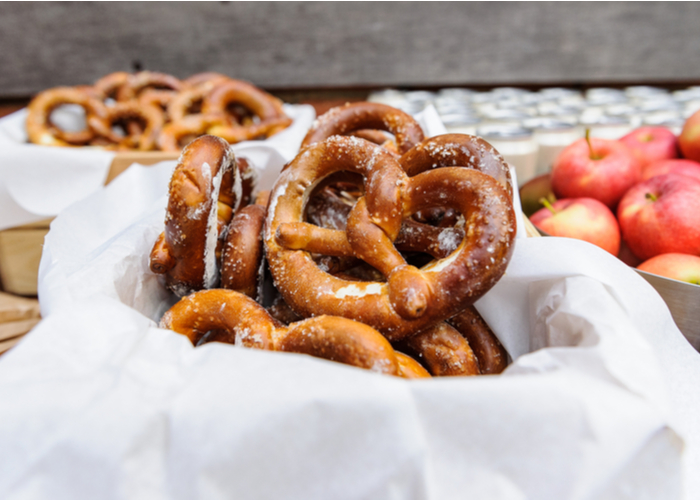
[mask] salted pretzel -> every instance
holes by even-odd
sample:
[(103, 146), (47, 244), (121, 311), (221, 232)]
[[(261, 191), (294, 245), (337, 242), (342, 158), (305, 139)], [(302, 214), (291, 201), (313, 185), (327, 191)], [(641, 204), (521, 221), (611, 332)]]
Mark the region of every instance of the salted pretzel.
[(262, 296), (264, 253), (262, 242), (262, 233), (266, 212), (265, 207), (253, 204), (244, 207), (236, 213), (229, 224), (223, 248), (221, 260), (221, 288), (235, 290), (261, 302)]
[[(248, 297), (232, 290), (214, 289), (197, 292), (183, 298), (164, 314), (160, 322), (160, 327), (172, 330), (188, 337), (195, 346), (207, 332), (215, 332), (208, 340), (235, 344), (250, 348), (301, 353), (390, 375), (402, 375), (399, 360), (390, 344), (379, 332), (364, 324), (344, 318), (325, 316), (320, 316), (304, 320), (285, 326), (273, 319), (264, 308)], [(401, 361), (408, 366), (413, 379), (413, 372), (410, 362)]]
[[(454, 315), (473, 303), (494, 285), (503, 274), (512, 254), (515, 234), (515, 217), (511, 199), (504, 187), (490, 176), (473, 169), (448, 167), (430, 170), (409, 178), (391, 153), (367, 141), (353, 137), (334, 136), (306, 147), (283, 171), (274, 186), (269, 206), (265, 234), (266, 254), (275, 284), (296, 313), (306, 317), (323, 314), (339, 315), (361, 321), (379, 330), (391, 341), (400, 340)], [(420, 269), (408, 265), (393, 244), (399, 234), (403, 220), (415, 212), (434, 206), (453, 207), (463, 214), (466, 222), (466, 236), (455, 252)], [(305, 201), (316, 184), (339, 170), (363, 175), (365, 192), (349, 214), (346, 232), (321, 228), (303, 221)], [(333, 277), (317, 267), (310, 253), (337, 256), (356, 256), (369, 264), (386, 276), (386, 282), (354, 282)]]
[(141, 71), (134, 74), (130, 74), (124, 83), (117, 88), (116, 95), (116, 101), (127, 101), (138, 98), (139, 94), (148, 89), (166, 89), (178, 91), (184, 88), (184, 84), (174, 76), (162, 73), (147, 71)]
[(414, 335), (400, 343), (397, 348), (414, 356), (428, 367), (428, 372), (434, 376), (462, 376), (479, 375), (481, 371), (477, 358), (467, 340), (453, 327), (445, 322), (441, 322), (436, 325)]
[(34, 97), (28, 106), (26, 126), (29, 139), (32, 143), (48, 146), (72, 146), (85, 144), (94, 138), (95, 134), (89, 127), (81, 131), (72, 132), (62, 131), (51, 122), (51, 113), (61, 105), (72, 104), (80, 106), (85, 110), (86, 116), (93, 116), (104, 117), (108, 111), (101, 102), (83, 89), (68, 87), (58, 87), (41, 92)]
[(447, 321), (467, 340), (477, 359), (481, 374), (499, 374), (506, 368), (508, 360), (508, 354), (500, 342), (491, 329), (478, 312), (474, 306), (470, 306), (457, 315)]
[(164, 276), (166, 286), (177, 295), (183, 296), (193, 291), (215, 286), (219, 279), (217, 248), (221, 247), (220, 236), (237, 208), (241, 197), (241, 181), (235, 158), (227, 142), (215, 136), (202, 136), (191, 143), (184, 149), (170, 181), (169, 197), (165, 220), (165, 230), (156, 241), (150, 256), (150, 268), (153, 272)]
[(464, 134), (446, 134), (426, 139), (406, 153), (398, 160), (405, 172), (411, 177), (428, 170), (443, 167), (466, 167), (480, 171), (491, 176), (501, 184), (512, 199), (512, 186), (510, 172), (506, 163), (501, 156), (490, 144), (478, 137)]
[(334, 108), (320, 116), (314, 123), (302, 142), (303, 147), (322, 141), (334, 135), (345, 135), (356, 134), (367, 129), (387, 131), (394, 135), (398, 151), (402, 154), (408, 151), (424, 139), (424, 134), (419, 124), (408, 114), (395, 108), (378, 103), (362, 102), (357, 102)]

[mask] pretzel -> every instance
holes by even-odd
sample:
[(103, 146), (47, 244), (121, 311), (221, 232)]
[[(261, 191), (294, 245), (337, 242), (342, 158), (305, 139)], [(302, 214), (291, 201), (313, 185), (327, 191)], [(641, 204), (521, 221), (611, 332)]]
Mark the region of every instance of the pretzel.
[(257, 117), (262, 123), (266, 120), (285, 117), (281, 102), (275, 98), (252, 85), (239, 80), (230, 79), (217, 85), (204, 99), (202, 106), (202, 113), (226, 113), (228, 107), (234, 104), (238, 104)]
[(101, 78), (95, 82), (93, 87), (98, 94), (100, 99), (104, 100), (108, 98), (116, 99), (116, 96), (119, 90), (122, 86), (126, 85), (131, 76), (132, 75), (126, 72), (113, 72)]
[(236, 212), (229, 225), (222, 253), (221, 276), (221, 288), (235, 290), (261, 302), (262, 301), (263, 259), (262, 231), (266, 212), (265, 207), (258, 205), (249, 205)]
[[(504, 188), (491, 177), (476, 170), (464, 168), (443, 168), (427, 171), (409, 178), (391, 153), (364, 140), (352, 137), (334, 136), (324, 141), (308, 146), (290, 163), (277, 180), (270, 200), (265, 233), (266, 254), (275, 284), (295, 312), (306, 317), (324, 314), (337, 315), (359, 320), (379, 330), (391, 341), (399, 340), (454, 315), (473, 303), (494, 285), (503, 274), (512, 254), (515, 231), (515, 216), (510, 197)], [(457, 250), (444, 259), (437, 260), (420, 270), (407, 264), (393, 244), (399, 233), (403, 220), (415, 212), (433, 206), (449, 206), (459, 210), (466, 220), (467, 234)], [(364, 177), (365, 193), (352, 210), (348, 218), (347, 233), (320, 228), (303, 222), (304, 203), (316, 184), (329, 175), (340, 171), (356, 172)], [(387, 276), (387, 282), (358, 283), (333, 277), (318, 268), (311, 257), (311, 252), (334, 256), (355, 255)]]
[(209, 330), (216, 332), (209, 340), (234, 344), (252, 348), (300, 353), (367, 369), (381, 373), (399, 375), (399, 361), (395, 352), (389, 343), (379, 332), (364, 324), (344, 318), (320, 316), (283, 326), (273, 319), (264, 308), (248, 297), (231, 290), (214, 289), (200, 291), (183, 298), (164, 314), (160, 322), (160, 328), (170, 329), (187, 337), (195, 346)]
[(456, 329), (444, 321), (405, 340), (397, 348), (415, 356), (422, 361), (428, 368), (429, 373), (434, 376), (464, 376), (481, 374), (477, 359), (470, 345)]
[(490, 144), (478, 137), (462, 134), (445, 134), (426, 139), (409, 151), (404, 153), (399, 162), (408, 175), (412, 177), (422, 172), (435, 168), (460, 166), (472, 168), (489, 175), (498, 181), (506, 190), (512, 199), (512, 186), (509, 168), (503, 158)]
[(216, 85), (229, 79), (220, 74), (219, 76), (200, 80), (198, 79), (192, 80), (200, 83), (190, 83), (190, 78), (184, 82), (190, 86), (177, 93), (168, 105), (167, 114), (172, 121), (177, 121), (188, 115), (201, 113), (202, 104), (204, 99)]
[(125, 82), (119, 86), (116, 92), (116, 101), (128, 101), (137, 98), (145, 89), (168, 89), (178, 91), (182, 89), (184, 85), (180, 80), (171, 75), (156, 72), (146, 71), (139, 71), (141, 72), (129, 75)]
[(227, 76), (216, 72), (202, 72), (193, 75), (184, 80), (185, 86), (195, 87), (207, 83), (215, 81), (221, 81), (231, 79)]
[(174, 99), (177, 94), (175, 91), (149, 88), (143, 91), (138, 98), (138, 102), (142, 105), (158, 107), (164, 112), (166, 112), (170, 102)]
[(73, 104), (81, 106), (85, 111), (86, 115), (104, 116), (107, 110), (102, 103), (83, 90), (69, 87), (58, 87), (41, 92), (34, 97), (28, 106), (26, 128), (30, 142), (47, 146), (69, 146), (83, 144), (93, 139), (95, 135), (94, 131), (89, 128), (79, 132), (68, 132), (59, 130), (51, 121), (51, 113), (60, 106), (67, 104)]
[(508, 355), (496, 336), (483, 319), (474, 306), (470, 306), (460, 313), (447, 321), (466, 339), (473, 350), (478, 362), (481, 374), (500, 374), (507, 366)]
[(418, 123), (408, 114), (400, 110), (383, 104), (366, 102), (357, 103), (351, 103), (331, 109), (316, 120), (302, 142), (303, 147), (322, 141), (334, 135), (347, 135), (366, 129), (384, 130), (392, 133), (395, 137), (398, 150), (402, 155), (424, 139), (423, 131)]
[(153, 272), (164, 276), (166, 286), (177, 295), (182, 296), (192, 291), (215, 286), (218, 280), (218, 267), (216, 254), (219, 238), (238, 206), (240, 199), (241, 181), (235, 158), (227, 142), (215, 136), (201, 136), (184, 149), (170, 181), (169, 198), (165, 221), (165, 229), (156, 242), (150, 255), (150, 268)]
[(163, 126), (159, 133), (157, 144), (162, 151), (180, 151), (182, 142), (188, 142), (187, 139), (192, 139), (208, 133), (211, 128), (216, 125), (225, 123), (227, 119), (223, 114), (211, 113), (209, 114), (196, 114), (188, 115), (177, 121), (171, 122)]
[(399, 375), (403, 378), (413, 379), (422, 378), (429, 378), (431, 377), (430, 373), (423, 368), (417, 361), (407, 355), (396, 350), (396, 356), (399, 363)]
[[(133, 148), (143, 151), (149, 151), (155, 148), (157, 136), (164, 124), (163, 112), (157, 106), (143, 105), (136, 102), (118, 102), (113, 106), (106, 108), (106, 112), (101, 115), (94, 114), (88, 115), (88, 124), (99, 134), (121, 148)], [(121, 136), (112, 129), (119, 122), (125, 124), (124, 129), (125, 133), (129, 132), (126, 124), (134, 121), (143, 126), (136, 127), (140, 132), (136, 135), (129, 135)]]
[(279, 117), (267, 119), (259, 123), (255, 123), (245, 126), (241, 126), (222, 124), (211, 127), (208, 131), (210, 133), (226, 139), (229, 143), (233, 144), (245, 141), (271, 137), (287, 127), (293, 122), (289, 117)]

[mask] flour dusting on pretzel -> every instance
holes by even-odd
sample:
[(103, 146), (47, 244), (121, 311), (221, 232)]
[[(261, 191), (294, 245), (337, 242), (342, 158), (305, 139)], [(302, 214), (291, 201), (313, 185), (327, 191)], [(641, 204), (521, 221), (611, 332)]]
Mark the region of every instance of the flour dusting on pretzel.
[(219, 238), (241, 199), (241, 185), (240, 176), (233, 153), (227, 142), (215, 136), (202, 136), (191, 143), (183, 152), (171, 179), (169, 199), (165, 222), (166, 230), (156, 243), (151, 254), (150, 267), (153, 272), (164, 275), (166, 286), (179, 296), (198, 290), (215, 286), (219, 280), (217, 256), (217, 248), (220, 244)]

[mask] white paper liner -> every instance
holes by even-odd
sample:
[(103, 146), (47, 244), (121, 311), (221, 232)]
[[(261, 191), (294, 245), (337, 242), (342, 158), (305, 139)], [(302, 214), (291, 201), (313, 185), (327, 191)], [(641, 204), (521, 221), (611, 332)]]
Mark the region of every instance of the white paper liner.
[[(503, 375), (407, 381), (300, 355), (254, 351), (216, 343), (194, 349), (185, 337), (155, 327), (157, 320), (172, 300), (148, 270), (148, 254), (162, 226), (171, 164), (131, 168), (106, 188), (65, 210), (53, 223), (43, 253), (39, 286), (44, 320), (0, 361), (0, 498), (285, 498), (316, 499), (397, 498), (401, 499), (500, 498), (696, 498), (700, 495), (698, 409), (699, 358), (673, 323), (663, 301), (647, 283), (621, 262), (588, 243), (558, 238), (519, 239), (506, 276), (476, 305), (515, 360)], [(282, 153), (276, 152), (264, 169), (281, 168)]]

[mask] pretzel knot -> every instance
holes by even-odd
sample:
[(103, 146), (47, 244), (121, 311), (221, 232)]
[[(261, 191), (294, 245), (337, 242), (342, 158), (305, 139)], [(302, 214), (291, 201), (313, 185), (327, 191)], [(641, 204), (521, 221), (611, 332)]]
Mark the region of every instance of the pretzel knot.
[[(265, 234), (266, 253), (274, 281), (284, 298), (297, 313), (305, 317), (328, 314), (355, 319), (376, 328), (392, 341), (399, 340), (459, 313), (487, 292), (503, 274), (512, 254), (515, 234), (515, 216), (510, 196), (505, 187), (491, 176), (471, 168), (447, 167), (424, 171), (412, 177), (408, 176), (397, 159), (389, 152), (367, 141), (354, 137), (334, 136), (305, 148), (283, 171), (273, 189), (268, 210)], [(457, 249), (444, 258), (433, 261), (421, 269), (408, 265), (394, 245), (404, 220), (416, 212), (433, 207), (452, 207), (464, 216), (466, 234)], [(321, 228), (304, 222), (304, 206), (311, 192), (328, 176), (341, 170), (363, 175), (365, 192), (348, 215), (346, 232)], [(332, 276), (319, 269), (312, 258), (311, 253), (338, 256), (356, 256), (379, 270), (386, 278), (387, 282), (365, 282), (349, 281)]]
[(173, 330), (188, 337), (193, 345), (197, 345), (207, 332), (212, 332), (208, 337), (209, 341), (225, 342), (252, 348), (300, 353), (372, 370), (377, 372), (411, 378), (418, 376), (429, 376), (414, 360), (395, 352), (389, 343), (379, 332), (364, 324), (341, 317), (320, 316), (296, 322), (285, 327), (270, 316), (265, 309), (247, 296), (231, 290), (215, 289), (200, 291), (183, 298), (164, 314), (159, 327)]

